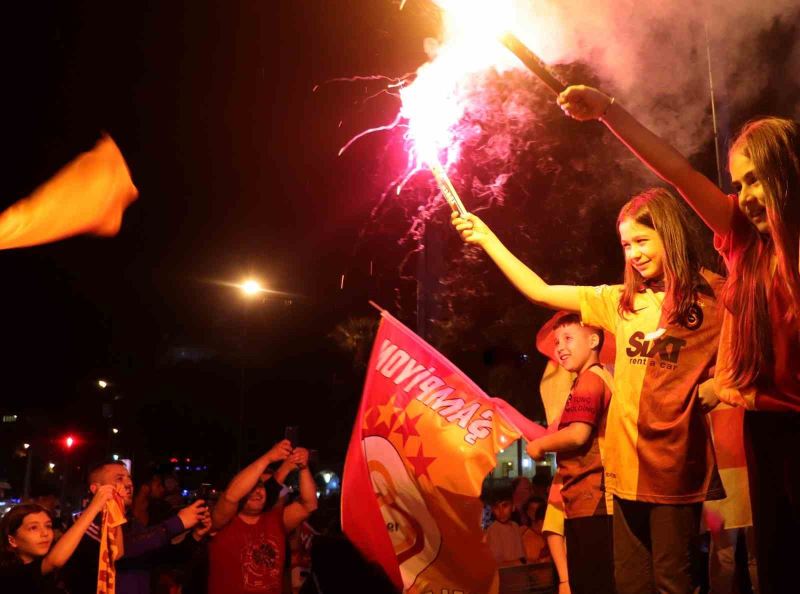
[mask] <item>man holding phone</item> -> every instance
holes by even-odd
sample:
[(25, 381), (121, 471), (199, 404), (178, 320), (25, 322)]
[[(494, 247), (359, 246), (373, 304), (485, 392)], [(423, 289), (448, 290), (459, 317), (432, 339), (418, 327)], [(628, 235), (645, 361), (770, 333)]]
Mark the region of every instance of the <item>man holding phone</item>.
[[(212, 526), (218, 532), (209, 545), (209, 594), (237, 594), (248, 592), (280, 594), (286, 549), (286, 535), (302, 523), (317, 508), (316, 485), (308, 466), (308, 450), (293, 446), (289, 439), (284, 439), (236, 475), (225, 489), (212, 513)], [(276, 505), (270, 509), (267, 505), (267, 493), (261, 478), (270, 464), (284, 460), (299, 472), (299, 499), (287, 505)]]

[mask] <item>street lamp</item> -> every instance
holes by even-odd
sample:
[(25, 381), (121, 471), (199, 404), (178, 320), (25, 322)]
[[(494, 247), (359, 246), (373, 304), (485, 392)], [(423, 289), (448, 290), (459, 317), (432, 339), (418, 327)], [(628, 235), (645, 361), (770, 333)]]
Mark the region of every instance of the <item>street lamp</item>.
[(31, 444), (27, 442), (23, 444), (24, 453), (26, 457), (26, 466), (23, 487), (23, 499), (27, 500), (30, 494), (32, 473), (32, 464), (33, 452), (31, 449)]
[(100, 379), (97, 381), (97, 385), (102, 389), (104, 389), (108, 387), (108, 382), (102, 379)]
[(247, 279), (240, 284), (239, 287), (243, 293), (247, 296), (253, 296), (259, 293), (265, 292), (264, 287), (257, 280), (250, 278), (252, 279)]
[(237, 442), (237, 466), (240, 466), (243, 458), (245, 435), (244, 434), (246, 387), (245, 353), (246, 349), (248, 325), (248, 306), (251, 300), (258, 295), (267, 291), (257, 279), (251, 277), (244, 280), (237, 286), (246, 298), (243, 303), (242, 314), (241, 347), (240, 379), (239, 394), (239, 426)]

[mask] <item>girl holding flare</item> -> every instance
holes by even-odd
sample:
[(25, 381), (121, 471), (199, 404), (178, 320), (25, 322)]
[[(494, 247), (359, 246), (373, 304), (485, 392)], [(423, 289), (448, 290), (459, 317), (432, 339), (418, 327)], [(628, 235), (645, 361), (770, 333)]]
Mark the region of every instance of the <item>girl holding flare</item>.
[(558, 103), (567, 114), (578, 120), (599, 119), (658, 176), (675, 187), (715, 234), (715, 246), (725, 261), (729, 275), (722, 292), (723, 318), (714, 386), (716, 397), (723, 401), (746, 409), (744, 431), (759, 570), (760, 593), (778, 592), (797, 578), (794, 564), (800, 553), (800, 459), (793, 453), (800, 441), (800, 262), (797, 255), (800, 238), (800, 124), (774, 116), (747, 122), (731, 145), (728, 156), (730, 173), (736, 195), (729, 196), (699, 172), (676, 150), (637, 121), (612, 98), (595, 89), (583, 86), (572, 86), (559, 95)]
[(710, 386), (710, 373), (715, 357), (721, 319), (716, 297), (723, 280), (700, 266), (698, 253), (689, 235), (686, 209), (679, 200), (663, 189), (650, 189), (625, 203), (617, 220), (618, 236), (626, 258), (623, 285), (583, 286), (550, 285), (515, 257), (477, 216), (453, 217), (453, 223), (465, 242), (481, 246), (520, 292), (536, 304), (554, 309), (580, 313), (584, 323), (608, 330), (616, 340), (614, 394), (608, 412), (606, 433), (605, 488), (615, 495), (613, 516), (615, 576), (618, 592), (693, 592), (696, 584), (692, 572), (692, 540), (698, 532), (703, 500), (723, 497), (707, 425), (698, 400), (698, 385)]

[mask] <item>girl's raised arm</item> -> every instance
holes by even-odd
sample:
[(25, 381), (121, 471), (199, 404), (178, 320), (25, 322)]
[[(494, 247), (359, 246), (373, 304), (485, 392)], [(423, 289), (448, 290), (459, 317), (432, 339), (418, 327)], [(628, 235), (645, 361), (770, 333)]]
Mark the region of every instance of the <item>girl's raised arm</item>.
[(453, 212), (452, 223), (465, 242), (480, 245), (517, 289), (531, 301), (539, 305), (553, 309), (574, 312), (580, 311), (579, 290), (577, 286), (557, 285), (550, 285), (509, 251), (483, 221), (473, 214), (468, 214), (463, 219)]
[(67, 562), (78, 546), (85, 533), (97, 515), (102, 511), (106, 504), (114, 495), (115, 489), (113, 485), (104, 485), (99, 487), (88, 507), (84, 511), (75, 522), (53, 546), (42, 562), (41, 569), (42, 573), (46, 574), (61, 567)]
[(645, 127), (612, 98), (591, 87), (578, 85), (569, 87), (558, 96), (558, 103), (568, 116), (581, 121), (599, 119), (646, 165), (660, 178), (674, 186), (714, 233), (724, 236), (729, 232), (734, 205), (728, 197), (711, 181), (692, 167), (688, 160), (664, 140)]

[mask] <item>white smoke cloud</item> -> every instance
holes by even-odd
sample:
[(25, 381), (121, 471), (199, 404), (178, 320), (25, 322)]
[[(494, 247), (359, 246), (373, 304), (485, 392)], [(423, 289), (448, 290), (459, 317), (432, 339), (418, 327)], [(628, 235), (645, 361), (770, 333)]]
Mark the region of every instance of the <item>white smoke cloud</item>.
[[(758, 41), (778, 23), (798, 22), (800, 3), (794, 0), (580, 0), (515, 0), (517, 15), (515, 32), (549, 63), (587, 62), (607, 81), (606, 89), (643, 121), (688, 154), (697, 150), (711, 135), (707, 48), (711, 49), (711, 61), (718, 104), (725, 101), (731, 109), (743, 106), (763, 92), (768, 81), (769, 64), (763, 63), (767, 58), (758, 52)], [(800, 81), (800, 49), (795, 47), (785, 74), (786, 80)]]

